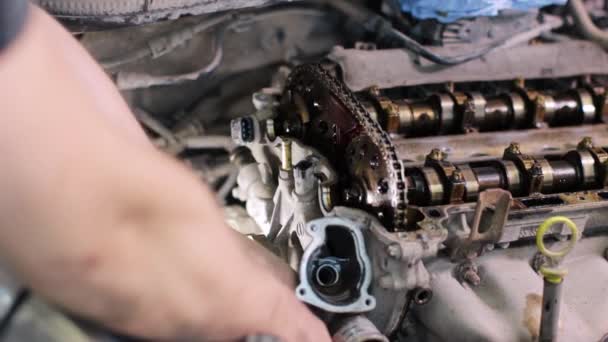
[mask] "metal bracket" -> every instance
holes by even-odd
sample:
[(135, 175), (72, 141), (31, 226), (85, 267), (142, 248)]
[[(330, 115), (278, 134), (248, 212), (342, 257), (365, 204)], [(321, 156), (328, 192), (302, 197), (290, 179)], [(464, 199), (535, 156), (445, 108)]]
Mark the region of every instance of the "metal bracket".
[[(497, 243), (500, 239), (502, 235), (504, 227), (507, 221), (512, 199), (511, 193), (501, 189), (492, 189), (484, 191), (480, 194), (472, 223), (469, 227), (470, 233), (467, 239), (460, 242), (458, 247), (453, 250), (452, 259), (458, 259), (463, 258), (468, 259), (473, 258), (481, 254), (485, 245)], [(462, 224), (468, 225), (466, 221)]]

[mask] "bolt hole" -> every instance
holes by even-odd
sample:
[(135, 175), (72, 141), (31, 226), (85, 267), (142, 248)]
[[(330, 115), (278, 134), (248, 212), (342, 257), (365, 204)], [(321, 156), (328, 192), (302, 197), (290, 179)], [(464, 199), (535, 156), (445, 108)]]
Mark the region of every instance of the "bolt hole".
[(428, 212), (430, 216), (434, 218), (438, 218), (442, 216), (440, 211), (436, 209), (432, 209)]
[(300, 289), (299, 292), (300, 295), (303, 296), (306, 294), (306, 290), (304, 289)]
[(431, 299), (433, 294), (431, 290), (429, 289), (417, 289), (414, 295), (414, 300), (416, 304), (421, 305), (427, 304)]
[(372, 302), (370, 299), (366, 299), (365, 301), (365, 305), (367, 306), (371, 306)]

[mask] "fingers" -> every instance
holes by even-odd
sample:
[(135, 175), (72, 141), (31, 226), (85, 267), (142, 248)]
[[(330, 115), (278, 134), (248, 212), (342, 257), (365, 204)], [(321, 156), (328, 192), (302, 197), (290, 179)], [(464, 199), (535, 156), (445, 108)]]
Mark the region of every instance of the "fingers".
[(263, 318), (262, 326), (258, 328), (264, 329), (263, 333), (268, 333), (278, 337), (287, 342), (330, 342), (331, 340), (325, 324), (318, 319), (305, 305), (297, 300), (292, 290), (285, 289), (275, 294), (268, 306), (268, 316)]
[(296, 274), (285, 262), (258, 243), (247, 238), (236, 231), (230, 230), (231, 235), (242, 245), (241, 250), (247, 258), (261, 268), (263, 268), (263, 271), (273, 275), (278, 281), (290, 288), (295, 288)]

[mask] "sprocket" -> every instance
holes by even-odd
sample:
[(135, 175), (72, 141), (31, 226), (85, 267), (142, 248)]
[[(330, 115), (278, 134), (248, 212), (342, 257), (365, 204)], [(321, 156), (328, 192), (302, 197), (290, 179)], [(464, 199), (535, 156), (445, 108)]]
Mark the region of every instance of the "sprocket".
[(300, 113), (298, 117), (298, 138), (325, 154), (333, 164), (334, 168), (349, 176), (340, 183), (343, 201), (347, 205), (373, 212), (387, 228), (395, 230), (405, 230), (407, 198), (402, 163), (398, 158), (393, 144), (389, 136), (366, 110), (353, 93), (319, 64), (309, 64), (294, 68), (285, 88), (284, 100), (281, 112), (285, 116), (295, 111)]

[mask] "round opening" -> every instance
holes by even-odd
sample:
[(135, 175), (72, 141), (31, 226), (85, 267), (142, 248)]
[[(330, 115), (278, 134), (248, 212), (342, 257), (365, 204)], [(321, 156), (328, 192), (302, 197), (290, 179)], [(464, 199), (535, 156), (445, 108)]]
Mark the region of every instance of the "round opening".
[(423, 305), (429, 302), (432, 297), (432, 291), (428, 289), (420, 289), (418, 290), (417, 290), (414, 296), (414, 300), (416, 304), (421, 305)]
[(320, 286), (327, 287), (333, 286), (337, 284), (339, 280), (339, 270), (333, 265), (326, 264), (320, 266), (317, 270), (315, 275), (316, 281)]
[(299, 294), (303, 296), (303, 294), (304, 296), (306, 292), (305, 289), (300, 289), (299, 292)]
[(438, 218), (442, 216), (440, 211), (436, 209), (432, 209), (428, 212), (430, 216), (434, 218)]

